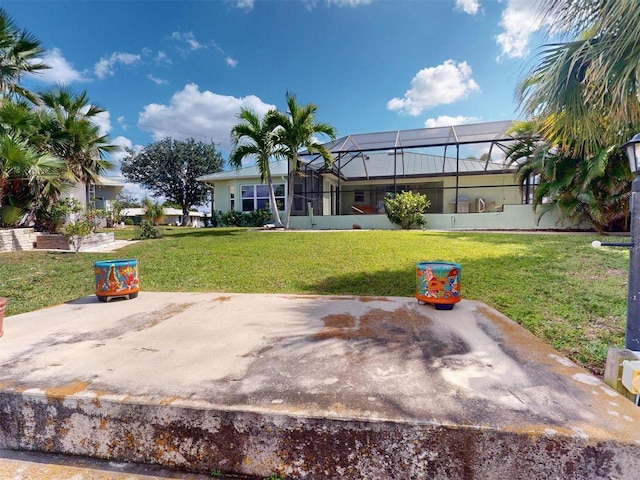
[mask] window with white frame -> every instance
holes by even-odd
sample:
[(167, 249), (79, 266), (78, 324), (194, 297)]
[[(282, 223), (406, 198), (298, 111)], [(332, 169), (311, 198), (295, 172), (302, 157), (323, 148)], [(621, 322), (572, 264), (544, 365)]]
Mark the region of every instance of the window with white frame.
[[(267, 185), (241, 185), (242, 207), (242, 211), (247, 212), (253, 211), (261, 209), (270, 208), (269, 203), (269, 189)], [(278, 207), (278, 210), (284, 210), (285, 206), (285, 188), (284, 184), (275, 184), (273, 185), (276, 203)]]
[(229, 188), (229, 196), (230, 206), (230, 210), (235, 210), (235, 187), (234, 185), (230, 185)]

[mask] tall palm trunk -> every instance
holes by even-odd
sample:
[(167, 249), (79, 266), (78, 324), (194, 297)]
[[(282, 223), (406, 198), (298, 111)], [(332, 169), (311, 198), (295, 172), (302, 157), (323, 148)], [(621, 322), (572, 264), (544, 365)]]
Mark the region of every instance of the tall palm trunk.
[(269, 193), (269, 202), (270, 206), (274, 219), (274, 224), (278, 227), (282, 227), (283, 225), (279, 215), (278, 206), (276, 201), (272, 178), (270, 171), (267, 176), (267, 181)]
[(288, 181), (287, 202), (285, 228), (289, 230), (289, 224), (293, 206), (294, 198), (295, 176), (297, 172), (296, 168), (298, 163), (297, 154), (295, 152), (288, 162)]

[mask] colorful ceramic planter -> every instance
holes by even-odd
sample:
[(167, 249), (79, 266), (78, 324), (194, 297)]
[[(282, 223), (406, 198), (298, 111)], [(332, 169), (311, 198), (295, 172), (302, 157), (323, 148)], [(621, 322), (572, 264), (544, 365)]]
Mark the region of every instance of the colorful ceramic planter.
[(416, 264), (416, 297), (420, 302), (433, 304), (437, 310), (449, 310), (453, 309), (454, 304), (461, 300), (460, 289), (460, 277), (461, 267), (458, 263), (435, 261), (425, 261)]
[(124, 297), (128, 299), (137, 297), (140, 288), (138, 274), (138, 261), (133, 259), (119, 259), (117, 260), (100, 261), (94, 263), (95, 281), (95, 293), (99, 300), (105, 302), (117, 297)]

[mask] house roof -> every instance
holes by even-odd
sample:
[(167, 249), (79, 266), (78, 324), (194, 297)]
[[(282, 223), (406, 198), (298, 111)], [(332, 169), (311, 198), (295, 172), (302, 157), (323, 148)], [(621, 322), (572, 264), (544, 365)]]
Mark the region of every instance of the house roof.
[(407, 152), (395, 154), (392, 152), (372, 153), (354, 155), (348, 158), (342, 158), (338, 169), (338, 165), (334, 165), (333, 169), (335, 173), (349, 180), (378, 178), (398, 176), (436, 176), (478, 173), (499, 173), (513, 170), (509, 168), (505, 168), (504, 164), (469, 158), (465, 159), (459, 159), (415, 152)]
[[(332, 168), (333, 173), (350, 180), (391, 177), (395, 175), (400, 176), (432, 176), (453, 175), (457, 172), (461, 174), (512, 171), (501, 163), (488, 162), (484, 160), (470, 159), (462, 159), (458, 161), (454, 158), (415, 152), (407, 152), (395, 154), (391, 152), (371, 152), (366, 154), (350, 154), (342, 158)], [(216, 173), (200, 177), (196, 180), (214, 183), (218, 181), (252, 179), (260, 178), (260, 173), (256, 165), (235, 170)], [(287, 160), (280, 160), (270, 163), (270, 169), (273, 177), (287, 177)], [(320, 168), (319, 164), (311, 168)]]
[[(261, 176), (257, 165), (253, 165), (247, 167), (205, 175), (197, 178), (197, 181), (208, 182), (212, 182), (216, 180), (227, 180), (253, 178), (258, 178)], [(278, 160), (270, 163), (270, 169), (272, 177), (286, 177), (288, 174), (288, 164), (287, 160)]]
[[(333, 173), (347, 180), (378, 178), (401, 176), (428, 176), (479, 173), (496, 173), (514, 170), (494, 161), (495, 155), (490, 155), (485, 160), (459, 159), (446, 155), (448, 146), (457, 146), (479, 144), (490, 144), (490, 154), (494, 146), (503, 151), (509, 143), (517, 139), (507, 132), (515, 125), (512, 120), (463, 125), (349, 135), (323, 145), (334, 155)], [(198, 177), (197, 181), (212, 182), (226, 180), (252, 179), (261, 177), (257, 165)], [(299, 159), (313, 169), (323, 169), (323, 160), (316, 154), (310, 154), (305, 151), (300, 153)], [(287, 177), (288, 167), (286, 159), (269, 163), (272, 177)], [(444, 147), (444, 155), (432, 155), (409, 149), (422, 149), (430, 147)]]
[[(123, 216), (127, 217), (131, 217), (144, 216), (146, 212), (146, 208), (126, 208), (121, 211)], [(170, 208), (166, 207), (162, 209), (165, 216), (182, 216), (182, 209)], [(197, 217), (201, 217), (206, 215), (202, 212), (196, 211), (190, 211), (188, 216)]]
[(123, 188), (125, 184), (121, 182), (112, 177), (100, 176), (99, 175), (96, 185), (101, 186), (108, 186), (119, 187)]
[(334, 155), (351, 152), (365, 152), (396, 149), (435, 147), (481, 143), (489, 143), (515, 140), (514, 136), (507, 133), (515, 124), (512, 120), (441, 127), (357, 134), (349, 135), (324, 144)]

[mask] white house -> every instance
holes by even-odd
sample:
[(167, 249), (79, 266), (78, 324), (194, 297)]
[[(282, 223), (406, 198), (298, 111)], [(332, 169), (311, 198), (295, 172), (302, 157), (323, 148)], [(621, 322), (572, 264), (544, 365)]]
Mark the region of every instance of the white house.
[(90, 206), (94, 208), (106, 211), (111, 210), (111, 203), (124, 188), (124, 184), (111, 177), (99, 176), (97, 182), (90, 184), (79, 182), (73, 185), (65, 192), (65, 196), (74, 198), (80, 202), (84, 207)]
[[(545, 215), (539, 223), (531, 204), (536, 179), (529, 179), (526, 185), (519, 185), (513, 176), (517, 168), (505, 162), (505, 152), (515, 140), (508, 132), (513, 125), (511, 121), (467, 125), (352, 135), (325, 144), (334, 157), (334, 164), (326, 170), (320, 156), (301, 152), (302, 172), (296, 179), (293, 193), (287, 190), (287, 162), (283, 160), (271, 162), (270, 167), (279, 209), (283, 210), (288, 195), (294, 195), (290, 227), (295, 228), (350, 229), (356, 224), (362, 228), (394, 228), (384, 213), (384, 199), (386, 194), (409, 190), (425, 194), (431, 203), (426, 216), (428, 228), (537, 229), (577, 228), (577, 225), (561, 225), (551, 215)], [(223, 212), (232, 210), (247, 211), (268, 207), (268, 187), (262, 183), (256, 165), (244, 168), (202, 176), (198, 180), (212, 185), (214, 193), (214, 208)]]
[[(182, 225), (183, 213), (181, 209), (164, 207), (163, 210), (163, 216), (159, 223), (169, 225)], [(144, 218), (146, 210), (143, 208), (128, 208), (122, 210), (121, 215), (125, 218), (131, 218), (135, 224), (139, 224)], [(188, 226), (204, 226), (204, 213), (197, 211), (189, 211)]]

